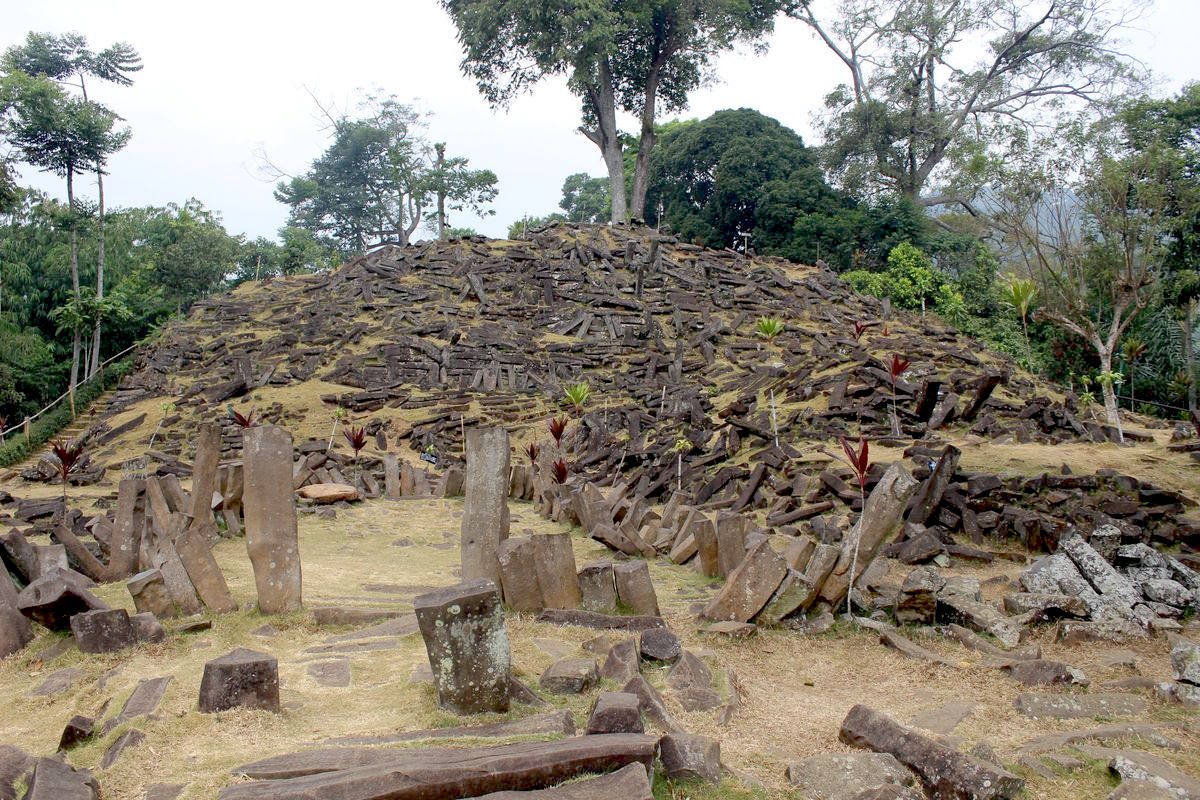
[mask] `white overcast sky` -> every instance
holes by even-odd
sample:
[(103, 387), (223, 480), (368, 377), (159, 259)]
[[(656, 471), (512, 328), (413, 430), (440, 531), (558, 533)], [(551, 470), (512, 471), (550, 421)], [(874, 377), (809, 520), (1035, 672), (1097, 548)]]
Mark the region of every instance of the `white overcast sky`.
[[(576, 132), (579, 104), (560, 81), (545, 81), (506, 110), (491, 111), (459, 69), (460, 54), (453, 26), (435, 0), (327, 3), (211, 0), (205, 3), (137, 2), (130, 0), (0, 0), (0, 49), (22, 41), (27, 31), (83, 33), (95, 50), (124, 39), (141, 53), (145, 66), (132, 88), (99, 88), (94, 94), (126, 118), (134, 136), (127, 148), (112, 159), (106, 194), (110, 205), (160, 205), (195, 197), (221, 214), (230, 233), (272, 237), (286, 219), (286, 208), (272, 198), (272, 183), (260, 177), (255, 153), (262, 148), (284, 169), (298, 174), (328, 145), (306, 88), (323, 101), (345, 107), (354, 101), (357, 89), (377, 87), (432, 112), (430, 138), (448, 142), (448, 150), (498, 174), (500, 191), (493, 216), (482, 220), (462, 214), (450, 221), (498, 237), (520, 216), (555, 211), (564, 177), (574, 172), (603, 173), (598, 149)], [(777, 119), (812, 141), (812, 115), (825, 93), (844, 78), (838, 62), (798, 22), (781, 19), (765, 56), (742, 52), (724, 54), (717, 63), (720, 82), (694, 94), (685, 117), (704, 117), (722, 108), (751, 107)], [(1200, 75), (1195, 36), (1200, 27), (1200, 0), (1157, 0), (1129, 38), (1128, 51), (1145, 62), (1161, 80), (1160, 93), (1173, 92)], [(24, 170), (25, 181), (62, 197), (60, 179)]]

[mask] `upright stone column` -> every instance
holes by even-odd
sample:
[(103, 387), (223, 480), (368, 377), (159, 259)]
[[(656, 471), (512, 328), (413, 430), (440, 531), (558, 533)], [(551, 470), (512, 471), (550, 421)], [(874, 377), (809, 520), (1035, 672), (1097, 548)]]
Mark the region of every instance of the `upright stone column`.
[[(192, 503), (190, 515), (195, 522), (200, 523), (213, 522), (212, 499), (216, 484), (221, 448), (221, 432), (219, 426), (209, 423), (200, 426), (193, 467), (191, 499)], [(291, 462), (289, 452), (289, 476)]]
[(135, 525), (135, 515), (138, 498), (143, 482), (139, 479), (124, 479), (119, 483), (117, 505), (115, 513), (113, 534), (110, 547), (109, 571), (112, 578), (120, 580), (128, 578), (134, 573), (138, 558)]
[(437, 692), (439, 706), (457, 714), (508, 712), (511, 657), (498, 586), (490, 580), (474, 580), (418, 596), (414, 600), (414, 610), (427, 650)]
[(463, 581), (487, 579), (499, 586), (501, 581), (497, 552), (498, 543), (507, 538), (509, 533), (509, 514), (507, 502), (510, 458), (508, 432), (502, 428), (475, 429), (467, 431), (466, 439), (465, 507), (462, 523), (461, 560)]
[(253, 567), (260, 610), (265, 613), (281, 613), (302, 608), (301, 562), (298, 547), (297, 522), (292, 485), (292, 437), (287, 431), (276, 426), (266, 425), (247, 428), (243, 434), (244, 487), (244, 510), (247, 548)]
[(0, 658), (3, 658), (21, 649), (32, 640), (33, 635), (29, 620), (17, 610), (18, 593), (4, 565), (0, 562)]

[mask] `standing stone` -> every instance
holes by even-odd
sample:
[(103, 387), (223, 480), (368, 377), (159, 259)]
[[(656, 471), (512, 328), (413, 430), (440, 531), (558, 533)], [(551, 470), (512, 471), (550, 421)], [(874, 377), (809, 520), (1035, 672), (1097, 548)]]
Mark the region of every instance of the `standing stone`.
[(400, 499), (401, 495), (398, 457), (394, 454), (388, 453), (383, 456), (385, 483), (385, 498), (394, 500)]
[[(487, 579), (499, 586), (501, 581), (496, 552), (499, 542), (507, 538), (509, 533), (509, 512), (507, 502), (510, 466), (509, 440), (507, 431), (502, 428), (472, 428), (466, 435), (465, 505), (462, 523), (461, 563), (463, 581)], [(548, 588), (543, 584), (543, 594)]]
[(613, 568), (618, 601), (637, 615), (659, 616), (659, 608), (655, 590), (652, 582), (647, 563), (641, 559), (618, 564)]
[(726, 577), (732, 573), (746, 556), (746, 540), (749, 524), (749, 520), (741, 514), (726, 513), (719, 516), (716, 526), (717, 552), (718, 561), (717, 566), (717, 572), (720, 577)]
[(185, 567), (173, 543), (186, 527), (188, 520), (187, 516), (178, 512), (171, 515), (169, 526), (166, 532), (155, 530), (153, 537), (153, 563), (162, 576), (166, 590), (172, 601), (186, 616), (200, 613), (203, 607), (201, 603)]
[(500, 571), (504, 602), (515, 611), (524, 612), (536, 612), (545, 608), (537, 572), (533, 537), (529, 536), (511, 537), (500, 542), (497, 549), (497, 555)]
[(603, 560), (586, 563), (579, 571), (578, 577), (582, 598), (582, 607), (588, 610), (608, 614), (617, 613), (617, 594), (614, 578), (614, 570), (612, 561)]
[(192, 502), (190, 515), (196, 523), (206, 524), (214, 521), (212, 510), (213, 494), (215, 489), (221, 449), (221, 431), (218, 425), (210, 423), (200, 425), (193, 465), (191, 498)]
[(70, 619), (70, 628), (77, 645), (82, 652), (91, 653), (104, 653), (113, 652), (136, 645), (137, 640), (126, 609), (101, 609), (75, 614)]
[(52, 569), (24, 588), (18, 595), (17, 607), (21, 614), (51, 630), (66, 631), (70, 626), (70, 619), (76, 614), (99, 609), (108, 609), (107, 605), (84, 588), (83, 577), (69, 570)]
[[(835, 607), (845, 597), (852, 579), (850, 572), (856, 560), (859, 576), (873, 559), (882, 542), (890, 536), (900, 523), (909, 499), (916, 488), (917, 482), (899, 462), (894, 462), (886, 471), (867, 499), (865, 508), (858, 522), (844, 539), (838, 560), (831, 573), (820, 588), (819, 597)], [(858, 553), (855, 559), (856, 544)]]
[(0, 564), (0, 659), (5, 657), (23, 648), (33, 637), (32, 629), (28, 619), (18, 611), (18, 593), (6, 569)]
[(907, 521), (914, 523), (925, 523), (932, 518), (942, 499), (944, 494), (956, 471), (962, 452), (954, 445), (947, 445), (932, 472), (916, 493), (912, 509), (908, 514)]
[(698, 560), (701, 574), (707, 577), (717, 577), (719, 572), (718, 545), (716, 527), (713, 520), (702, 514), (700, 518), (694, 523), (691, 531), (695, 539)]
[(578, 608), (582, 599), (578, 576), (570, 534), (566, 533), (534, 535), (535, 565), (545, 607), (565, 609)]
[(199, 710), (204, 713), (213, 713), (233, 708), (242, 708), (279, 712), (279, 683), (277, 658), (245, 648), (237, 648), (226, 655), (206, 663), (200, 688)]
[(247, 547), (255, 576), (259, 608), (263, 613), (274, 614), (297, 610), (302, 607), (302, 586), (301, 563), (298, 545), (296, 513), (292, 487), (292, 435), (278, 426), (265, 425), (245, 429), (243, 435), (244, 483), (244, 504)]
[(734, 620), (740, 622), (748, 622), (765, 606), (787, 575), (788, 569), (785, 560), (771, 548), (769, 541), (763, 540), (753, 547), (742, 562), (728, 577), (724, 586), (703, 611), (703, 617), (715, 621)]
[(136, 608), (139, 613), (149, 612), (160, 618), (178, 616), (178, 610), (172, 601), (165, 584), (161, 572), (156, 569), (150, 569), (139, 573), (131, 578), (126, 585), (133, 599)]
[[(237, 605), (230, 593), (224, 576), (212, 553), (210, 543), (216, 534), (211, 523), (202, 524), (194, 522), (175, 539), (176, 549), (191, 581), (201, 601), (215, 613), (229, 613), (237, 610)], [(205, 532), (206, 528), (212, 531), (211, 535)]]
[(474, 580), (418, 596), (413, 599), (414, 610), (427, 650), (437, 692), (439, 706), (458, 714), (508, 711), (511, 656), (498, 587), (491, 580)]
[(110, 549), (109, 572), (113, 579), (123, 579), (135, 573), (137, 557), (137, 539), (135, 525), (135, 510), (143, 482), (138, 479), (124, 479), (119, 483), (117, 504), (115, 512), (114, 526)]

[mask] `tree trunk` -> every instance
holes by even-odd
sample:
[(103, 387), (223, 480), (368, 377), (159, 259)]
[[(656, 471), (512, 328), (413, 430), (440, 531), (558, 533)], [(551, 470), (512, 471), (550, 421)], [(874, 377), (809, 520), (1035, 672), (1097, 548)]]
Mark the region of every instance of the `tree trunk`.
[(587, 94), (597, 118), (598, 127), (595, 131), (583, 130), (584, 134), (599, 147), (607, 167), (610, 183), (612, 224), (623, 224), (627, 217), (627, 204), (624, 165), (618, 134), (616, 120), (615, 93), (612, 76), (607, 60), (600, 64), (598, 84), (590, 86)]
[(654, 122), (656, 111), (656, 98), (659, 81), (659, 69), (657, 63), (647, 80), (644, 92), (643, 110), (641, 122), (641, 131), (633, 181), (631, 216), (646, 221), (645, 207), (649, 174), (649, 158), (656, 141)]
[[(1106, 414), (1107, 422), (1117, 428), (1119, 441), (1123, 443), (1123, 434), (1116, 400), (1114, 383), (1110, 380), (1100, 381)], [(1097, 348), (1102, 373), (1112, 374), (1112, 350), (1105, 348)]]
[[(105, 205), (102, 172), (98, 167), (97, 171), (98, 189), (98, 220), (97, 293), (97, 304), (104, 299), (105, 241)], [(101, 360), (100, 356), (101, 342), (101, 317), (98, 311), (94, 324), (92, 338), (92, 348), (90, 377), (98, 371)]]
[(1197, 393), (1196, 388), (1196, 374), (1192, 341), (1193, 335), (1193, 316), (1196, 305), (1195, 301), (1191, 301), (1184, 308), (1183, 328), (1184, 332), (1184, 366), (1186, 374), (1189, 380), (1187, 392), (1187, 402), (1188, 410), (1194, 412), (1196, 408)]
[(442, 180), (437, 192), (437, 238), (443, 241), (446, 237), (446, 223), (445, 204), (446, 196), (444, 166), (445, 162), (445, 145), (440, 143), (435, 145), (437, 170)]
[[(78, 264), (78, 246), (74, 200), (73, 181), (73, 169), (69, 164), (66, 171), (68, 200), (70, 212), (69, 251), (69, 259), (74, 301), (77, 313), (79, 309), (80, 288)], [(81, 346), (81, 332), (76, 324), (73, 332), (72, 361), (69, 382), (69, 398), (72, 419), (76, 416), (75, 397), (79, 373)]]

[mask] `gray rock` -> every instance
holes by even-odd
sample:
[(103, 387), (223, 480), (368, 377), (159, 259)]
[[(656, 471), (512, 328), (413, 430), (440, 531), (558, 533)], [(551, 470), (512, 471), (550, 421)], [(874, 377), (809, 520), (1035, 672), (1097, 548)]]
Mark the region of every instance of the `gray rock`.
[(610, 614), (617, 613), (617, 595), (612, 562), (607, 560), (588, 562), (579, 569), (578, 577), (582, 598), (582, 607), (587, 610)]
[(98, 783), (88, 770), (76, 770), (66, 763), (54, 758), (38, 758), (36, 762), (23, 800), (100, 800), (100, 789)]
[(1181, 609), (1195, 604), (1195, 599), (1191, 591), (1174, 580), (1152, 579), (1141, 582), (1142, 592), (1146, 599), (1156, 603), (1166, 604)]
[(545, 608), (536, 567), (535, 545), (531, 536), (520, 536), (506, 539), (498, 543), (496, 553), (505, 604), (517, 612), (536, 612)]
[(417, 596), (413, 599), (414, 609), (435, 679), (438, 706), (457, 714), (507, 711), (509, 707), (509, 686), (511, 666), (511, 654), (498, 587), (491, 580), (479, 579)]
[(1104, 598), (1120, 606), (1132, 607), (1141, 601), (1141, 595), (1131, 581), (1121, 574), (1093, 548), (1079, 536), (1075, 535), (1060, 542), (1060, 548), (1072, 561), (1096, 591)]
[(244, 648), (238, 648), (223, 656), (206, 663), (200, 688), (199, 710), (204, 713), (213, 713), (234, 708), (244, 708), (279, 712), (279, 683), (277, 659), (269, 655)]
[(1039, 620), (1054, 619), (1065, 617), (1086, 618), (1089, 613), (1088, 606), (1081, 598), (1060, 594), (1025, 593), (1011, 593), (1004, 596), (1004, 609), (1011, 614), (1024, 614), (1032, 612)]
[(1200, 686), (1200, 644), (1177, 636), (1173, 641), (1170, 655), (1175, 679), (1184, 682)]
[(1022, 684), (1030, 686), (1051, 685), (1075, 686), (1085, 687), (1089, 685), (1089, 680), (1081, 670), (1060, 662), (1039, 659), (1016, 661), (1001, 666), (1001, 670)]
[(673, 663), (679, 659), (682, 653), (682, 647), (680, 641), (676, 635), (667, 628), (656, 628), (641, 632), (639, 639), (639, 652), (642, 657), (647, 660)]
[(501, 582), (496, 551), (499, 543), (508, 537), (510, 522), (508, 500), (510, 473), (510, 453), (508, 432), (503, 428), (476, 428), (468, 430), (466, 439), (465, 498), (461, 535), (462, 580), (487, 579), (499, 586)]
[(929, 624), (934, 621), (936, 612), (936, 595), (945, 585), (945, 581), (933, 568), (919, 567), (910, 571), (906, 577), (897, 596), (894, 612), (897, 621), (901, 624)]
[[(75, 715), (67, 723), (60, 737), (58, 748), (60, 752), (69, 750), (88, 740), (92, 737), (95, 727), (95, 722), (93, 718), (81, 715)], [(0, 791), (0, 797), (4, 797), (1, 789)]]
[(297, 522), (292, 483), (293, 467), (292, 435), (283, 429), (269, 424), (243, 429), (243, 502), (246, 546), (253, 567), (259, 608), (265, 614), (275, 614), (298, 610), (302, 607), (302, 576), (297, 534)]
[(600, 671), (601, 678), (614, 681), (620, 684), (626, 683), (639, 673), (639, 657), (637, 641), (633, 639), (627, 639), (616, 643), (609, 650)]
[(592, 708), (586, 730), (586, 734), (627, 733), (644, 733), (644, 728), (638, 695), (622, 692), (601, 692), (597, 697)]
[(1105, 642), (1123, 644), (1132, 639), (1147, 639), (1148, 635), (1145, 630), (1133, 623), (1122, 620), (1113, 621), (1064, 621), (1059, 623), (1056, 637), (1057, 641), (1070, 644), (1086, 642)]
[(136, 639), (139, 643), (161, 643), (167, 639), (165, 630), (154, 614), (147, 612), (131, 615), (130, 620)]
[(545, 608), (571, 609), (580, 607), (582, 597), (570, 534), (566, 533), (537, 535), (533, 537), (535, 561), (535, 568)]
[(1102, 557), (1111, 564), (1114, 560), (1121, 544), (1122, 534), (1120, 529), (1112, 525), (1103, 525), (1094, 529), (1088, 538), (1088, 544)]
[(1025, 715), (1034, 718), (1075, 719), (1097, 717), (1131, 716), (1143, 713), (1147, 707), (1146, 701), (1138, 696), (1121, 693), (1058, 694), (1050, 693), (1020, 694), (1014, 702), (1014, 706)]
[(812, 800), (856, 800), (862, 793), (886, 786), (912, 786), (916, 779), (895, 757), (888, 753), (860, 752), (845, 753), (824, 753), (808, 757), (789, 764), (787, 770), (788, 780), (799, 789), (803, 796)]
[(700, 780), (714, 784), (720, 784), (720, 745), (718, 740), (704, 736), (686, 733), (674, 733), (662, 737), (659, 742), (659, 754), (667, 777), (677, 780)]
[(945, 623), (958, 623), (979, 632), (985, 632), (991, 634), (1007, 648), (1019, 646), (1022, 632), (1015, 622), (1002, 614), (991, 606), (972, 600), (966, 594), (947, 593), (944, 589), (937, 599), (937, 621)]
[(134, 646), (138, 641), (126, 609), (99, 609), (73, 615), (69, 621), (72, 634), (80, 650), (89, 653), (108, 653)]
[(649, 571), (648, 564), (643, 560), (638, 559), (614, 565), (614, 576), (618, 601), (636, 615), (659, 616), (659, 607), (657, 597)]
[(70, 627), (70, 619), (77, 614), (95, 610), (107, 610), (109, 606), (89, 592), (78, 574), (70, 570), (50, 569), (24, 588), (17, 596), (17, 609), (26, 617), (52, 630), (67, 631)]
[(167, 589), (164, 578), (160, 570), (151, 568), (138, 573), (128, 580), (126, 584), (138, 613), (150, 613), (159, 618), (177, 616), (179, 612)]
[(539, 685), (544, 689), (555, 694), (580, 694), (589, 690), (596, 686), (599, 680), (599, 673), (594, 659), (578, 658), (563, 658), (554, 662), (544, 671), (539, 680)]

